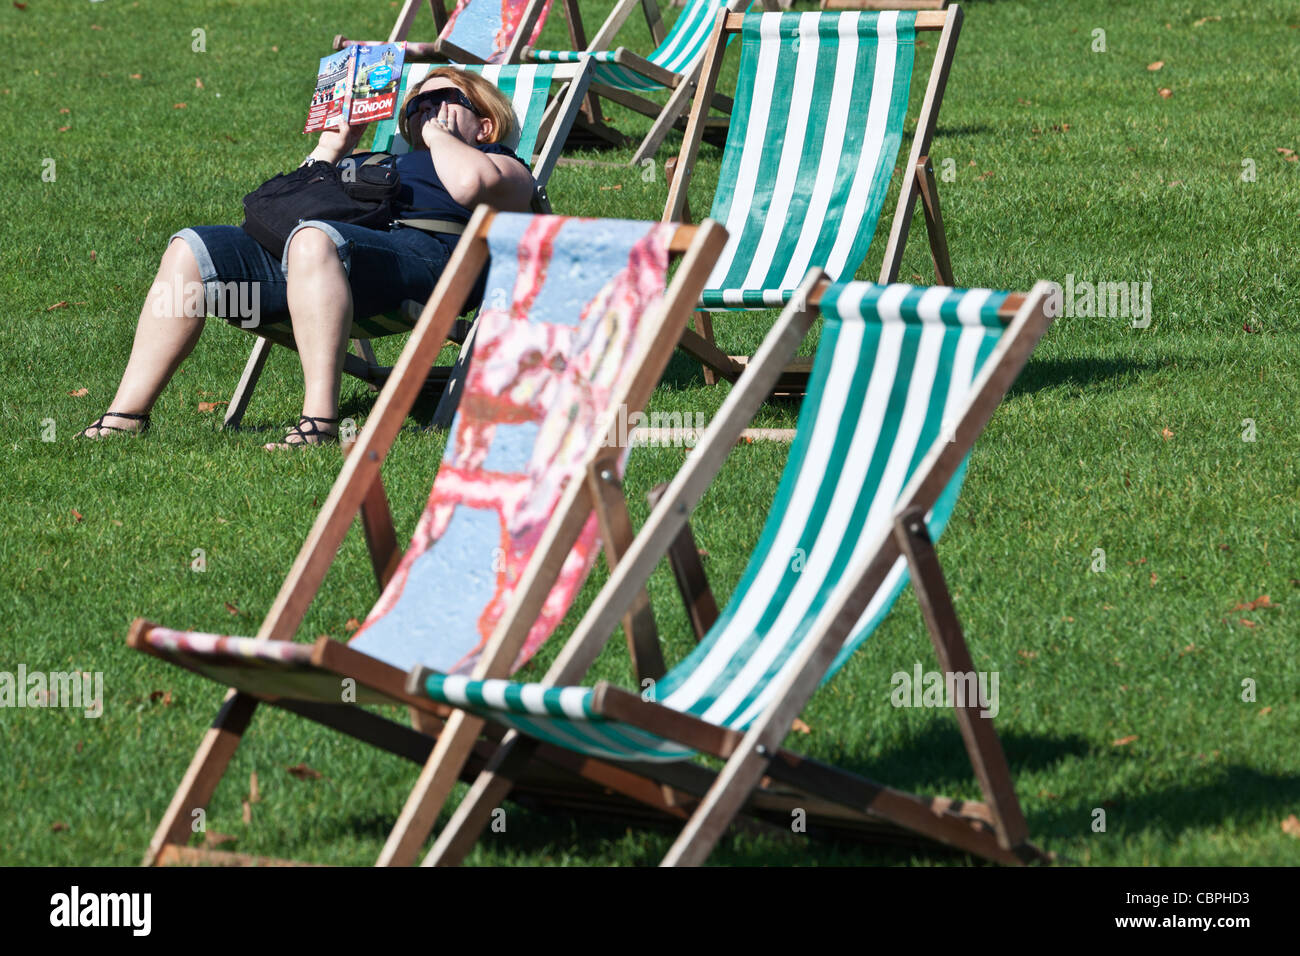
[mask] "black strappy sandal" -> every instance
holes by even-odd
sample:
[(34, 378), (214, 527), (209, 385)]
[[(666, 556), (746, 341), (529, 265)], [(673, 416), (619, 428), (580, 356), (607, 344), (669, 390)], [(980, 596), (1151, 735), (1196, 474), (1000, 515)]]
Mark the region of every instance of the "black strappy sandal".
[[(320, 424), (335, 425), (339, 424), (339, 419), (314, 417), (302, 415), (295, 426), (291, 427), (281, 444), (291, 447), (300, 447), (330, 443), (338, 440), (338, 432), (330, 433), (321, 430)], [(298, 437), (299, 441), (288, 441), (294, 434)], [(310, 424), (310, 431), (304, 430), (304, 423)]]
[[(151, 423), (149, 414), (120, 413), (109, 411), (100, 416), (96, 421), (82, 430), (77, 437), (86, 438), (92, 438), (87, 433), (93, 429), (98, 431), (94, 438), (103, 438), (103, 431), (140, 435), (147, 431)], [(104, 420), (109, 417), (114, 417), (142, 423), (137, 427), (132, 429), (106, 425)]]

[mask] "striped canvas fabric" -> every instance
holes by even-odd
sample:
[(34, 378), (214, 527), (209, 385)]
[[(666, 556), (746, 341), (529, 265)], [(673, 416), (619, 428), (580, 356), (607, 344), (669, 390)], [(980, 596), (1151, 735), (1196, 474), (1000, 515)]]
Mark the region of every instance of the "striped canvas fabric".
[[(836, 587), (853, 587), (852, 569), (863, 567), (889, 527), (902, 491), (925, 455), (955, 420), (973, 382), (1003, 334), (997, 312), (1007, 295), (989, 291), (853, 283), (832, 287), (822, 300), (823, 330), (797, 432), (770, 517), (749, 564), (727, 607), (695, 650), (656, 685), (656, 699), (663, 705), (742, 732), (771, 700), (771, 690), (804, 640), (814, 638), (831, 623), (825, 610)], [(680, 745), (593, 713), (589, 688), (552, 688), (501, 681), (472, 682), (458, 677), (430, 677), (425, 690), (433, 699), (465, 707), (539, 738), (598, 757), (659, 761), (681, 759), (691, 753)], [(832, 676), (886, 615), (907, 579), (906, 563), (898, 560), (841, 649), (825, 678)], [(932, 509), (928, 525), (936, 540), (947, 524), (964, 475), (964, 463)]]
[[(540, 65), (473, 65), (457, 67), (468, 72), (480, 73), (495, 85), (512, 101), (517, 123), (515, 133), (503, 142), (517, 153), (526, 162), (530, 162), (536, 150), (538, 135), (553, 79), (554, 68)], [(396, 117), (376, 123), (373, 150), (400, 154), (410, 152), (410, 147), (398, 132)], [(431, 71), (441, 65), (416, 63), (404, 66), (397, 101), (399, 105), (404, 102), (408, 91), (418, 87)]]
[[(692, 0), (679, 15), (663, 41), (646, 59), (664, 69), (679, 74), (689, 71), (705, 51), (717, 11), (725, 5), (726, 0)], [(594, 82), (633, 92), (652, 92), (666, 89), (661, 83), (614, 63), (615, 51), (596, 51), (592, 52), (536, 50), (532, 53), (539, 62), (562, 63), (578, 62), (581, 57), (589, 55), (597, 61), (593, 77)]]
[[(459, 0), (438, 38), (449, 41), (464, 50), (482, 57), (488, 63), (502, 62), (519, 26), (530, 0)], [(536, 43), (550, 9), (552, 0), (545, 0), (528, 44)]]
[(813, 264), (820, 265), (835, 279), (851, 279), (872, 241), (900, 148), (913, 67), (915, 12), (765, 13), (745, 16), (739, 82), (711, 217), (726, 225), (730, 238), (702, 294), (701, 305), (711, 309), (781, 307)]
[[(448, 673), (469, 671), (502, 617), (569, 481), (578, 480), (586, 456), (605, 436), (620, 410), (613, 403), (661, 327), (672, 224), (496, 213), (488, 239), (491, 263), (465, 388), (433, 487), (409, 546), (384, 591), (349, 646), (404, 671), (419, 663)], [(282, 642), (154, 629), (147, 638), (155, 651), (239, 687), (238, 672), (269, 671), (285, 676), (298, 693), (308, 694), (307, 678), (296, 677), (311, 648)], [(567, 557), (514, 666), (522, 666), (563, 618), (598, 554), (597, 522), (593, 511)], [(338, 682), (334, 677), (326, 699), (338, 701)], [(248, 677), (267, 688), (265, 673)]]

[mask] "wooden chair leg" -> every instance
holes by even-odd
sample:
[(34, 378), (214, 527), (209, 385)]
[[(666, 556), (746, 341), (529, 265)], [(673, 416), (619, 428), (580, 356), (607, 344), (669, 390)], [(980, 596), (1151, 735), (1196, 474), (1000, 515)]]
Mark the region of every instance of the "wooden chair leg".
[(932, 165), (928, 156), (923, 156), (915, 170), (934, 267), (940, 285), (955, 286), (955, 282), (942, 218), (935, 177)]
[(710, 314), (703, 310), (694, 312), (693, 322), (696, 330), (684, 329), (679, 344), (685, 351), (701, 361), (705, 383), (711, 385), (717, 384), (719, 374), (733, 383), (742, 375), (745, 368), (716, 346)]
[[(598, 520), (603, 550), (611, 572), (631, 545), (634, 535), (621, 484), (617, 472), (617, 455), (610, 455), (597, 460), (588, 476), (588, 485)], [(651, 604), (646, 592), (643, 588), (630, 605), (623, 617), (623, 624), (634, 671), (641, 685), (648, 681), (658, 681), (666, 672)]]
[(251, 354), (227, 408), (222, 428), (237, 429), (241, 422), (255, 387), (259, 379), (273, 343), (269, 340), (258, 336)]
[(472, 751), (485, 722), (465, 711), (456, 710), (446, 723), (431, 756), (425, 764), (377, 861), (376, 866), (409, 866), (415, 863), (422, 845), (434, 826), (437, 816), (458, 779), (460, 770)]
[[(668, 559), (697, 641), (702, 639), (716, 621), (719, 614), (718, 606), (708, 581), (693, 534), (687, 521), (667, 551)], [(665, 482), (654, 487), (647, 495), (648, 502), (653, 509), (669, 485)]]
[(645, 159), (654, 157), (665, 138), (681, 117), (685, 116), (690, 108), (697, 84), (698, 68), (688, 78), (684, 78), (670, 96), (665, 106), (653, 123), (649, 132), (636, 151), (629, 165), (640, 166)]
[(537, 748), (536, 741), (511, 731), (504, 739), (486, 768), (482, 771), (423, 861), (423, 866), (456, 866), (463, 860), (483, 832), (496, 808), (500, 807)]
[[(948, 674), (974, 674), (973, 664), (925, 523), (924, 510), (916, 507), (900, 515), (895, 521), (895, 537), (909, 564), (913, 583), (942, 671)], [(966, 700), (954, 710), (975, 773), (994, 817), (999, 846), (1014, 850), (1027, 842), (1027, 826), (1017, 798), (1001, 744), (990, 718), (980, 716), (983, 705), (976, 694), (976, 700)]]
[(194, 811), (205, 808), (228, 765), (251, 719), (257, 704), (256, 698), (232, 690), (228, 694), (217, 716), (206, 733), (156, 830), (143, 861), (145, 866), (157, 864), (168, 846), (184, 846), (194, 830)]

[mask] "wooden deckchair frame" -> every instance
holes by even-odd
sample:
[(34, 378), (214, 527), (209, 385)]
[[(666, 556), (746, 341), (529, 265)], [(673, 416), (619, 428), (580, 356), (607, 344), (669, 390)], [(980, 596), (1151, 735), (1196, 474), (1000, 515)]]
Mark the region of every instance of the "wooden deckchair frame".
[[(551, 208), (546, 189), (590, 84), (592, 70), (590, 62), (567, 65), (557, 65), (553, 81), (564, 84), (543, 115), (540, 137), (542, 144), (535, 154), (533, 176), (537, 185), (532, 200), (532, 211), (549, 215)], [(240, 426), (273, 345), (281, 345), (297, 352), (292, 333), (286, 330), (252, 328), (245, 330), (258, 337), (228, 404), (222, 428), (236, 429)], [(343, 374), (359, 379), (377, 391), (395, 369), (379, 363), (369, 339), (353, 338), (351, 351), (344, 356)], [(454, 412), (469, 350), (464, 347), (461, 360), (451, 366), (433, 366), (428, 381), (429, 388), (441, 390), (443, 398), (435, 412), (433, 423), (445, 426)]]
[[(836, 591), (832, 623), (816, 640), (804, 644), (768, 706), (743, 734), (645, 700), (600, 681), (591, 700), (592, 710), (727, 761), (663, 861), (665, 865), (701, 864), (765, 776), (960, 849), (1009, 865), (1050, 859), (1030, 842), (1002, 747), (990, 721), (979, 717), (980, 702), (968, 701), (955, 711), (966, 749), (987, 802), (959, 804), (912, 795), (781, 749), (781, 743), (899, 555), (905, 556), (939, 662), (946, 671), (972, 671), (972, 662), (923, 519), (961, 464), (1051, 321), (1046, 306), (1054, 285), (1041, 281), (1026, 295), (1009, 296), (999, 314), (1010, 325), (975, 382), (948, 441), (934, 445), (901, 495), (892, 529), (880, 542), (869, 565), (856, 573), (854, 586)], [(700, 446), (663, 493), (642, 530), (544, 678), (547, 686), (570, 686), (582, 680), (617, 623), (619, 610), (642, 589), (652, 571), (688, 527), (689, 513), (703, 496), (740, 430), (752, 419), (813, 323), (827, 278), (814, 269), (760, 348), (742, 382), (729, 395)], [(511, 730), (463, 800), (424, 863), (448, 866), (461, 861), (540, 743)], [(413, 667), (406, 689), (418, 694), (429, 671)], [(641, 764), (642, 774), (659, 780), (668, 764)]]
[[(940, 285), (955, 286), (934, 173), (929, 153), (964, 14), (958, 4), (944, 11), (923, 11), (916, 14), (915, 31), (941, 33), (904, 171), (904, 178), (884, 255), (879, 283), (896, 282), (917, 199), (921, 199), (936, 278)], [(699, 89), (679, 155), (668, 175), (670, 186), (663, 221), (690, 221), (688, 189), (704, 131), (705, 103), (718, 84), (727, 37), (742, 30), (745, 14), (719, 12), (702, 67)], [(695, 317), (696, 329), (683, 336), (682, 348), (703, 363), (706, 383), (714, 384), (719, 376), (735, 382), (749, 359), (745, 356), (730, 356), (716, 345), (709, 311), (699, 310)], [(795, 360), (775, 384), (775, 393), (800, 393), (806, 386), (808, 362)]]
[[(401, 558), (379, 469), (417, 396), (442, 343), (488, 257), (487, 233), (495, 212), (482, 205), (475, 212), (355, 445), (351, 448), (331, 490), (256, 637), (269, 640), (292, 640), (356, 516), (360, 514), (376, 577), (382, 590)], [(616, 474), (619, 440), (615, 421), (603, 444), (590, 450), (584, 468), (588, 479), (569, 481), (474, 674), (505, 675), (515, 658), (491, 649), (519, 645), (526, 637), (593, 508), (598, 516), (607, 560), (613, 567), (632, 539), (631, 522)], [(436, 757), (444, 767), (448, 750), (460, 756), (451, 783), (471, 757), (482, 758), (481, 721), (469, 728), (458, 710), (443, 724), (447, 709), (405, 693), (403, 672), (327, 638), (315, 644), (312, 660), (320, 667), (354, 679), (411, 707), (414, 732), (350, 705), (323, 705), (300, 701), (266, 701), (429, 766)], [(186, 847), (195, 811), (207, 806), (261, 698), (232, 688), (195, 754), (156, 831), (145, 856), (145, 864), (191, 861), (207, 852)], [(664, 335), (656, 336), (614, 403), (643, 408), (666, 366), (677, 334), (725, 241), (725, 229), (707, 221), (698, 227), (682, 226), (673, 235), (669, 250), (683, 258), (662, 301)], [(427, 775), (423, 772), (380, 858), (381, 865), (413, 862), (435, 819), (420, 812)], [(631, 605), (625, 620), (635, 670), (656, 679), (664, 670), (647, 598)], [(641, 792), (643, 802), (656, 800), (643, 780), (574, 755), (557, 755), (558, 765), (610, 789)], [(143, 649), (150, 622), (136, 620), (127, 643)], [(659, 789), (658, 801), (672, 813), (673, 794)]]

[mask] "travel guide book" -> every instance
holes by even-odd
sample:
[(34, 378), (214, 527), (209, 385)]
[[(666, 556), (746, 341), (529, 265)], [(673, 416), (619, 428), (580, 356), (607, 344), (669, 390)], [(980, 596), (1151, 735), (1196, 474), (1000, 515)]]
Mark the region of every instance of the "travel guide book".
[(334, 127), (342, 115), (349, 126), (390, 118), (395, 113), (406, 44), (399, 42), (370, 45), (355, 45), (337, 53), (321, 58), (316, 84), (304, 132), (308, 133)]

